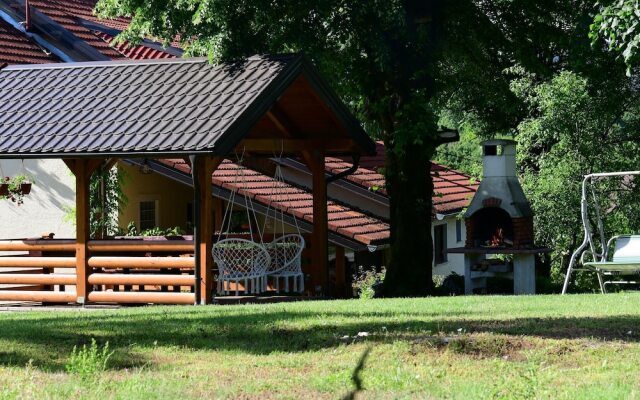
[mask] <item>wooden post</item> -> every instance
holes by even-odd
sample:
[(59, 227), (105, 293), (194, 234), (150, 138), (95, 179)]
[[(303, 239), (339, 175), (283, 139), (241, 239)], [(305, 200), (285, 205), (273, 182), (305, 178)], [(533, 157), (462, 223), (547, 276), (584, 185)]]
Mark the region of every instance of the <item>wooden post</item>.
[(346, 275), (345, 252), (345, 248), (341, 246), (335, 246), (335, 267), (336, 289), (336, 296), (340, 298), (346, 298), (348, 293), (346, 281)]
[(329, 284), (328, 267), (328, 225), (327, 202), (327, 191), (325, 173), (325, 161), (324, 154), (317, 150), (309, 153), (306, 158), (312, 173), (313, 207), (313, 227), (311, 248), (313, 271), (313, 279), (314, 291), (316, 286), (320, 286), (323, 294), (327, 296), (331, 296), (331, 289)]
[(193, 244), (197, 247), (199, 255), (196, 261), (199, 264), (194, 267), (198, 269), (200, 279), (196, 299), (201, 304), (208, 304), (212, 301), (213, 287), (213, 259), (211, 253), (214, 227), (213, 220), (212, 174), (224, 159), (217, 157), (193, 157), (192, 168), (195, 173), (195, 179), (194, 184), (197, 184), (197, 189), (195, 193), (198, 201), (194, 201), (194, 221), (196, 225), (197, 234), (194, 235), (197, 242)]
[(199, 264), (201, 280), (201, 304), (208, 304), (212, 301), (213, 287), (213, 273), (212, 243), (214, 230), (213, 217), (212, 173), (223, 160), (219, 158), (204, 157), (199, 159), (198, 178), (200, 186), (200, 203), (201, 209), (199, 222), (201, 227), (199, 242), (201, 258)]
[(77, 303), (82, 304), (86, 302), (89, 291), (88, 277), (89, 273), (88, 258), (88, 251), (87, 246), (90, 236), (89, 216), (90, 210), (89, 202), (90, 174), (87, 169), (88, 164), (86, 160), (76, 160), (75, 164), (76, 190), (76, 278), (77, 276), (76, 289)]

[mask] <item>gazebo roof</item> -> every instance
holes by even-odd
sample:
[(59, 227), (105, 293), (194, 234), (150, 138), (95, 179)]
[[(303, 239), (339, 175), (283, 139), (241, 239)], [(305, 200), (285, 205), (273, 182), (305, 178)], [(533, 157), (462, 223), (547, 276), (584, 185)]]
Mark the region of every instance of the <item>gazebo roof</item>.
[(310, 63), (301, 55), (257, 56), (240, 62), (212, 65), (205, 59), (183, 59), (148, 61), (97, 62), (27, 66), (10, 66), (0, 71), (0, 158), (55, 158), (141, 156), (157, 157), (196, 154), (226, 155), (235, 150), (243, 139), (253, 138), (265, 152), (268, 145), (279, 146), (275, 140), (305, 139), (315, 146), (320, 141), (342, 143), (335, 153), (361, 152), (375, 154), (375, 145)]

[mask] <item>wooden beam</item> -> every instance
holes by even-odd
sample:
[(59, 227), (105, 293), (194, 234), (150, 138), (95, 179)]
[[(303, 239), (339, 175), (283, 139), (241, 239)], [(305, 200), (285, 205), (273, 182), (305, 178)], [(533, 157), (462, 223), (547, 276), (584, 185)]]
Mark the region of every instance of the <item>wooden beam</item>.
[(89, 258), (87, 265), (93, 268), (124, 268), (147, 269), (157, 269), (194, 268), (194, 257), (139, 257), (117, 256), (94, 256)]
[(108, 292), (93, 292), (89, 294), (89, 300), (93, 302), (104, 302), (127, 303), (144, 303), (167, 304), (183, 304), (188, 305), (194, 303), (195, 296), (191, 293), (173, 293), (151, 292)]
[(346, 298), (348, 292), (346, 274), (345, 252), (345, 248), (341, 246), (335, 246), (335, 284), (336, 288), (335, 292), (337, 297), (342, 298)]
[(89, 196), (90, 185), (89, 180), (90, 175), (88, 167), (88, 160), (82, 160), (80, 159), (75, 161), (76, 189), (76, 275), (77, 279), (76, 286), (76, 301), (82, 305), (86, 302), (89, 289), (89, 285), (87, 281), (90, 269), (88, 263), (88, 250), (87, 245), (90, 238), (89, 213), (90, 213)]
[(282, 139), (245, 139), (240, 142), (236, 148), (238, 155), (244, 151), (250, 153), (272, 155), (282, 152), (286, 154), (295, 154), (306, 151), (320, 150), (327, 153), (351, 154), (360, 150), (356, 142), (350, 139), (331, 138), (323, 139), (297, 139), (286, 138)]
[(201, 283), (200, 286), (201, 300), (201, 304), (208, 304), (211, 302), (213, 293), (213, 271), (212, 244), (214, 232), (213, 210), (212, 175), (215, 170), (222, 162), (224, 158), (218, 157), (203, 157), (199, 159), (201, 165), (197, 168), (198, 174), (197, 178), (200, 184), (200, 202), (201, 208), (199, 225), (201, 227), (199, 240), (200, 252), (201, 256), (200, 265), (195, 267), (200, 268)]
[(290, 138), (297, 136), (300, 137), (304, 137), (304, 136), (295, 125), (291, 120), (278, 105), (279, 104), (274, 104), (270, 110), (266, 114), (267, 118), (276, 126), (278, 130), (282, 132), (285, 137)]
[(313, 226), (311, 250), (312, 255), (313, 275), (312, 281), (315, 287), (319, 285), (324, 295), (331, 296), (328, 275), (328, 223), (327, 200), (327, 190), (325, 174), (325, 156), (323, 152), (318, 150), (313, 150), (310, 154), (308, 166), (312, 173), (313, 207)]

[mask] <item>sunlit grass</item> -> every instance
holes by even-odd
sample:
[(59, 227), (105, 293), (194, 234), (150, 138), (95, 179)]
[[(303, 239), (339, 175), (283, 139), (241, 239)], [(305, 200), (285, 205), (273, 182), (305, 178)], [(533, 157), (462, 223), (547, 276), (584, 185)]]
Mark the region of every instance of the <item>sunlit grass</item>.
[[(359, 398), (640, 398), (640, 382), (637, 378), (640, 362), (640, 294), (513, 297), (488, 296), (387, 300), (321, 301), (245, 306), (171, 307), (146, 307), (110, 310), (16, 312), (0, 314), (0, 397), (7, 398), (270, 398), (340, 398), (353, 390), (352, 373), (366, 348), (372, 348), (361, 373), (364, 388)], [(90, 344), (94, 338), (99, 346), (110, 343), (107, 370), (89, 379), (67, 371), (74, 350)]]

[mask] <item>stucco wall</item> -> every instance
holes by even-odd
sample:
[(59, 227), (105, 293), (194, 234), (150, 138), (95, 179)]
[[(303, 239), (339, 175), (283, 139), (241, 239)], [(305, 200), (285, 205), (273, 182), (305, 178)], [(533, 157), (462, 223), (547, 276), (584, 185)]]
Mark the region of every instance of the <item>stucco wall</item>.
[(0, 166), (5, 176), (14, 176), (20, 174), (24, 174), (33, 176), (35, 183), (30, 194), (24, 198), (24, 204), (19, 206), (6, 200), (0, 200), (0, 238), (21, 238), (38, 237), (44, 232), (54, 232), (56, 238), (75, 238), (75, 227), (73, 223), (65, 221), (65, 216), (69, 208), (75, 207), (75, 179), (62, 160), (24, 160), (24, 167), (20, 160), (0, 160)]
[(136, 227), (140, 228), (139, 203), (145, 201), (157, 200), (157, 225), (164, 229), (180, 225), (181, 229), (186, 229), (187, 213), (187, 204), (193, 201), (193, 192), (191, 188), (155, 173), (142, 174), (138, 167), (131, 166), (123, 162), (118, 162), (117, 167), (125, 172), (126, 176), (123, 191), (129, 201), (119, 218), (119, 226), (125, 229), (130, 221), (135, 221)]
[[(464, 275), (464, 254), (448, 254), (447, 258), (448, 258), (447, 262), (438, 264), (434, 264), (433, 271), (433, 275), (442, 275), (446, 276), (454, 272), (460, 275)], [(461, 224), (461, 241), (456, 240), (456, 216), (446, 216), (442, 221), (434, 220), (432, 225), (435, 226), (445, 224), (447, 225), (447, 248), (463, 247), (466, 234), (465, 225), (463, 221)], [(432, 229), (432, 237), (434, 233)]]

